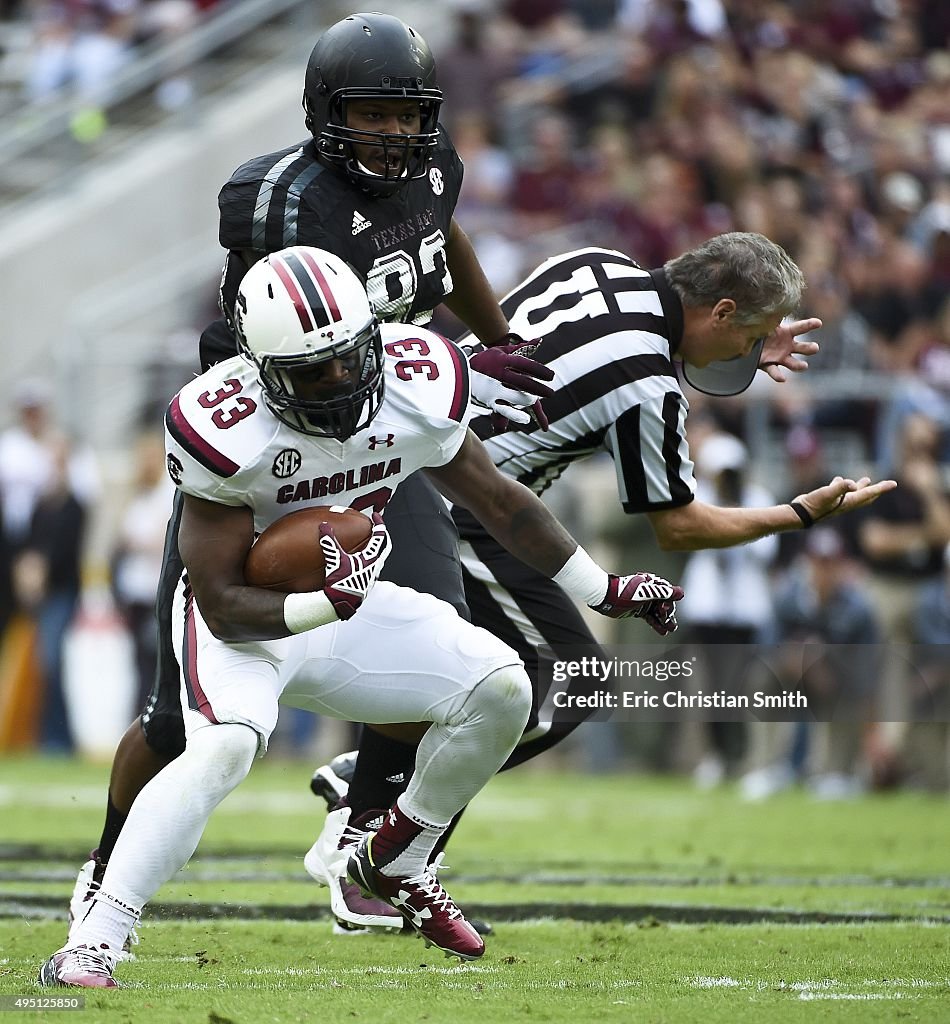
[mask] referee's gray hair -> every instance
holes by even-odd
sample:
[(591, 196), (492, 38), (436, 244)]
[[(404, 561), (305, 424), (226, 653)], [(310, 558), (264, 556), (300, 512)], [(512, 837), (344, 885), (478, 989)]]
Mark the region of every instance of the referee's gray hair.
[(668, 280), (686, 307), (713, 306), (722, 298), (732, 298), (736, 304), (735, 324), (746, 325), (776, 314), (787, 315), (793, 312), (799, 304), (805, 286), (804, 275), (785, 250), (761, 234), (746, 232), (732, 232), (716, 236), (687, 252), (667, 262), (664, 267)]

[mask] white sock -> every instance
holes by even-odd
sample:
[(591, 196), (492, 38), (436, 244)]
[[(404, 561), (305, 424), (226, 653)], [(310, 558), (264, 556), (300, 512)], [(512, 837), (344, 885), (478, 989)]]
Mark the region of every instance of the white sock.
[(112, 950), (121, 951), (130, 933), (137, 923), (140, 915), (139, 908), (126, 905), (101, 890), (94, 897), (92, 906), (74, 932), (70, 944), (71, 946), (82, 945), (98, 946), (105, 942)]
[[(409, 841), (407, 846), (395, 858), (379, 868), (381, 873), (393, 877), (413, 877), (424, 871), (436, 843), (451, 822), (440, 825), (426, 820), (406, 807), (406, 793), (397, 797), (396, 808), (402, 815), (401, 820), (404, 826), (421, 829)], [(387, 815), (388, 820), (392, 820), (392, 810)]]
[[(144, 907), (162, 885), (188, 862), (215, 807), (246, 777), (257, 751), (258, 736), (249, 726), (238, 724), (220, 724), (198, 729), (189, 737), (186, 750), (153, 778), (137, 796), (108, 863), (100, 892), (119, 904), (139, 908)], [(84, 919), (82, 935), (86, 936), (86, 923)], [(97, 937), (90, 935), (89, 941), (95, 942)], [(97, 913), (94, 922), (101, 920)]]

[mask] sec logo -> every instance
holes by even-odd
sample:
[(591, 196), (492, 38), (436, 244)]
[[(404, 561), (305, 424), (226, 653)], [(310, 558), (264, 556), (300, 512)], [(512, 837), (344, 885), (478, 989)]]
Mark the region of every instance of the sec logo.
[(295, 449), (283, 449), (275, 458), (272, 468), (272, 474), (278, 478), (286, 478), (294, 475), (300, 467), (302, 460), (300, 452)]
[(429, 178), (431, 186), (435, 195), (441, 195), (444, 191), (444, 182), (442, 173), (439, 168), (431, 168), (429, 172)]

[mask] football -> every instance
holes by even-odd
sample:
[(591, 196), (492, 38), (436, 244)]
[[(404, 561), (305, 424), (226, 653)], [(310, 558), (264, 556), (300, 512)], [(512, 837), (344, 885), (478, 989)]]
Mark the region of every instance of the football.
[(325, 564), (319, 541), (319, 525), (325, 522), (331, 525), (337, 540), (347, 552), (358, 551), (371, 536), (372, 521), (357, 510), (340, 506), (317, 506), (298, 510), (278, 519), (263, 531), (252, 546), (245, 563), (244, 574), (248, 585), (289, 593), (321, 590), (325, 581)]

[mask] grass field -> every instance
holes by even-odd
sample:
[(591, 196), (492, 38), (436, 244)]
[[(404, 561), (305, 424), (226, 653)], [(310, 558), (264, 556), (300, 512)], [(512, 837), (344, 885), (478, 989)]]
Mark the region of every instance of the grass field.
[[(321, 806), (307, 791), (308, 765), (265, 760), (217, 812), (191, 865), (160, 892), (143, 923), (136, 961), (118, 967), (122, 990), (87, 994), (80, 1021), (233, 1024), (267, 1021), (374, 1022), (597, 1022), (950, 1021), (950, 808), (944, 800), (903, 793), (851, 803), (816, 803), (798, 792), (763, 804), (742, 804), (730, 790), (700, 794), (684, 780), (514, 773), (497, 778), (472, 806), (449, 849), (446, 885), (462, 906), (496, 925), (483, 960), (460, 966), (404, 936), (332, 937), (323, 892), (306, 877), (300, 860), (323, 822)], [(40, 990), (33, 982), (39, 963), (63, 941), (66, 902), (78, 867), (99, 833), (107, 772), (104, 766), (33, 759), (0, 759), (0, 995), (72, 995), (74, 990)], [(0, 1024), (62, 1018), (61, 1011), (4, 1011)]]

